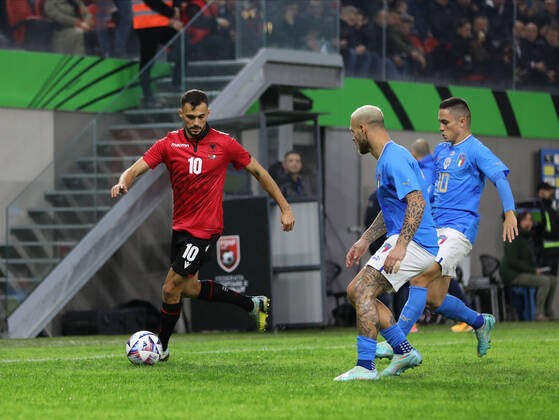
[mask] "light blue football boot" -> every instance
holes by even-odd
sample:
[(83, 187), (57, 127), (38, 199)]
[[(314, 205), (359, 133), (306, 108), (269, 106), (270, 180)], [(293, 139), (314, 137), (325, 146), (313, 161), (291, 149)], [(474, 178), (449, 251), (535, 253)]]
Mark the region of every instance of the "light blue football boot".
[(334, 381), (340, 381), (345, 382), (343, 381), (364, 380), (376, 380), (380, 379), (378, 375), (377, 369), (369, 370), (361, 366), (354, 366), (353, 368), (346, 372), (334, 378)]
[(391, 362), (387, 368), (382, 372), (382, 376), (400, 376), (405, 370), (419, 366), (422, 362), (422, 358), (419, 352), (415, 348), (409, 352), (402, 354), (395, 354), (393, 357)]
[(493, 315), (484, 313), (483, 316), (484, 320), (484, 324), (479, 328), (475, 332), (478, 341), (477, 348), (477, 353), (480, 358), (487, 354), (488, 349), (490, 348), (491, 338), (491, 333), (494, 328), (495, 323), (495, 319)]
[(392, 359), (394, 355), (394, 353), (392, 347), (385, 341), (384, 341), (377, 344), (375, 357), (379, 359), (388, 358), (388, 359)]

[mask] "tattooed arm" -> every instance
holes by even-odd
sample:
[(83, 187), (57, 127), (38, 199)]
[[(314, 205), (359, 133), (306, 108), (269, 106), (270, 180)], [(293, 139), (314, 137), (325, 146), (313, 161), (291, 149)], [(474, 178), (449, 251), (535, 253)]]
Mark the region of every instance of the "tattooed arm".
[(405, 200), (406, 198), (407, 205), (403, 223), (396, 245), (393, 250), (390, 251), (385, 261), (384, 267), (387, 273), (397, 272), (401, 261), (405, 257), (407, 246), (412, 239), (416, 232), (422, 219), (425, 209), (426, 204), (421, 191), (415, 190), (406, 195)]
[(380, 211), (367, 230), (362, 234), (361, 238), (368, 242), (369, 245), (374, 241), (378, 239), (386, 233), (386, 228), (382, 211)]
[(354, 243), (346, 255), (346, 267), (350, 267), (353, 263), (357, 264), (368, 248), (371, 243), (379, 238), (386, 233), (386, 228), (383, 215), (381, 210), (378, 214), (367, 230), (362, 235), (358, 241)]

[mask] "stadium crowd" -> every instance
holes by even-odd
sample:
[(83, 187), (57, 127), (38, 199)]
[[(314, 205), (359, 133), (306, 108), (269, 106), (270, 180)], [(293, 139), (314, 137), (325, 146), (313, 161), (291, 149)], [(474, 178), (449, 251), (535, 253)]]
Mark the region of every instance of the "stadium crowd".
[[(468, 83), (484, 83), (495, 86), (512, 81), (512, 68), (516, 65), (515, 80), (518, 87), (559, 86), (559, 13), (556, 0), (517, 0), (517, 12), (515, 21), (513, 0), (389, 0), (387, 10), (381, 1), (353, 0), (342, 0), (340, 19), (340, 51), (343, 55), (348, 75), (379, 78), (384, 63), (387, 79), (438, 80), (450, 80)], [(383, 51), (386, 58), (383, 64)]]
[[(351, 76), (384, 79), (443, 81), (510, 87), (513, 77), (517, 88), (559, 88), (559, 9), (555, 0), (340, 0), (339, 39), (331, 39), (331, 28), (336, 28), (335, 15), (332, 10), (339, 2), (327, 0), (293, 0), (268, 2), (265, 17), (260, 9), (260, 1), (217, 0), (212, 7), (212, 21), (206, 26), (207, 36), (218, 42), (219, 48), (210, 48), (211, 56), (203, 59), (222, 59), (233, 58), (236, 37), (242, 36), (243, 42), (260, 42), (259, 29), (265, 28), (268, 46), (302, 48), (325, 52), (339, 50), (343, 56), (347, 74)], [(131, 26), (131, 0), (0, 0), (0, 48), (41, 49), (55, 51), (68, 51), (69, 32), (77, 32), (78, 46), (73, 50), (90, 55), (119, 56), (135, 59), (140, 54), (135, 35), (123, 26)], [(60, 35), (62, 24), (53, 8), (54, 4), (68, 6), (74, 15), (72, 27), (64, 29), (64, 36)], [(128, 37), (126, 50), (116, 46), (122, 39), (116, 41), (113, 50), (109, 46), (108, 35)], [(172, 5), (185, 10), (189, 3), (203, 4), (204, 0), (174, 0)], [(242, 20), (236, 27), (236, 15)], [(240, 5), (240, 14), (235, 8)]]

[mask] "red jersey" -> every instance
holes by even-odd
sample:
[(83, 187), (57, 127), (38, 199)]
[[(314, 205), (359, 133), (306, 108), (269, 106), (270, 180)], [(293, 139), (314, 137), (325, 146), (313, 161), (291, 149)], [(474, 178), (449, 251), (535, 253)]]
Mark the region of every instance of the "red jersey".
[(159, 140), (144, 154), (143, 158), (150, 168), (154, 169), (159, 163), (164, 163), (169, 171), (173, 192), (173, 230), (187, 231), (195, 237), (202, 239), (208, 239), (217, 234), (221, 233), (223, 229), (223, 217), (222, 198), (227, 166), (231, 162), (237, 170), (245, 167), (251, 162), (251, 155), (233, 138), (227, 134), (210, 128), (207, 134), (199, 140), (187, 138), (183, 129), (171, 132), (165, 137)]

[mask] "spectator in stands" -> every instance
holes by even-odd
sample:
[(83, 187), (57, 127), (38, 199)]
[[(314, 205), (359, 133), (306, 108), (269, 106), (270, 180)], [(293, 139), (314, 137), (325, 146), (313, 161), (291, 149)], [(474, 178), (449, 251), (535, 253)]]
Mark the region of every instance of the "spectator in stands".
[(504, 43), (506, 41), (510, 40), (512, 34), (513, 16), (513, 5), (511, 1), (501, 0), (493, 0), (490, 2), (486, 2), (483, 12), (485, 14), (491, 23), (491, 37)]
[(86, 50), (84, 34), (92, 29), (93, 22), (93, 18), (85, 4), (80, 0), (46, 0), (45, 5), (45, 13), (55, 24), (54, 30), (52, 36), (52, 51), (59, 53), (78, 55), (85, 55)]
[(539, 11), (535, 17), (535, 21), (538, 27), (542, 28), (547, 25), (559, 25), (559, 8), (557, 5), (557, 0), (543, 0), (543, 8)]
[(458, 20), (455, 33), (451, 40), (450, 47), (446, 61), (446, 67), (445, 69), (448, 75), (455, 79), (463, 81), (476, 70), (473, 61), (472, 27), (471, 23), (466, 19), (462, 18)]
[(344, 64), (347, 76), (367, 77), (369, 73), (372, 61), (372, 56), (370, 50), (369, 38), (366, 37), (365, 28), (366, 19), (363, 15), (362, 11), (353, 6), (345, 6), (341, 9), (340, 16), (340, 52), (344, 60)]
[(517, 15), (516, 19), (524, 23), (525, 24), (529, 22), (533, 21), (537, 13), (537, 6), (535, 2), (530, 2), (526, 0), (517, 0)]
[(520, 42), (517, 51), (517, 57), (519, 80), (519, 84), (523, 86), (534, 86), (546, 84), (549, 80), (547, 74), (547, 67), (544, 55), (543, 43), (539, 38), (539, 29), (535, 23), (530, 22), (525, 25), (524, 32), (524, 38)]
[(451, 7), (455, 8), (454, 9), (454, 14), (463, 18), (467, 19), (468, 21), (473, 22), (474, 17), (480, 13), (479, 8), (477, 4), (472, 0), (457, 0)]
[(6, 0), (0, 0), (0, 12), (1, 10), (0, 17), (0, 44), (1, 46), (5, 39), (7, 41), (9, 34), (8, 28), (7, 13), (5, 13), (6, 9)]
[(429, 27), (434, 37), (440, 41), (450, 40), (454, 35), (456, 23), (459, 17), (455, 13), (453, 9), (449, 4), (449, 0), (434, 0), (429, 3), (428, 10), (428, 19)]
[[(188, 48), (188, 55), (191, 60), (218, 60), (232, 58), (234, 49), (234, 43), (230, 36), (229, 30), (231, 23), (227, 18), (218, 16), (218, 9), (214, 3), (206, 8), (207, 0), (188, 0), (182, 14), (183, 23), (192, 22), (188, 30), (190, 41)], [(202, 10), (205, 10), (194, 21), (193, 18)]]
[(400, 79), (401, 75), (395, 65), (388, 55), (383, 59), (383, 55), (385, 51), (385, 47), (388, 42), (388, 34), (390, 29), (389, 14), (386, 10), (381, 8), (377, 11), (373, 20), (365, 29), (365, 36), (366, 44), (370, 52), (371, 60), (371, 69), (370, 73), (373, 78), (378, 79), (382, 79), (383, 69), (387, 79)]
[(290, 151), (286, 152), (282, 164), (282, 170), (271, 173), (274, 177), (281, 190), (283, 195), (287, 198), (304, 198), (312, 195), (312, 185), (310, 180), (307, 176), (303, 174), (303, 164), (301, 154), (291, 149)]
[(429, 25), (428, 13), (429, 11), (428, 4), (430, 0), (408, 0), (408, 13), (414, 17), (414, 28), (415, 32), (419, 38), (424, 39), (429, 35), (433, 36), (432, 35)]
[(553, 201), (555, 193), (555, 188), (546, 182), (540, 182), (537, 187), (537, 194), (540, 206), (542, 217), (542, 223), (535, 228), (536, 242), (540, 251), (538, 256), (540, 261), (543, 265), (550, 266), (553, 273), (558, 273), (559, 247), (559, 212), (554, 208)]
[[(508, 87), (512, 84), (513, 78), (517, 81), (519, 76), (518, 73), (514, 67), (515, 54), (517, 54), (520, 49), (519, 45), (524, 36), (524, 23), (518, 20), (514, 22), (514, 38), (503, 42), (492, 38), (491, 45), (494, 51), (494, 59), (495, 65), (493, 66), (492, 77), (492, 81), (495, 86)], [(492, 37), (493, 30), (489, 29), (489, 37)]]
[(277, 8), (271, 15), (271, 27), (268, 32), (269, 36), (268, 41), (271, 46), (295, 49), (301, 49), (301, 44), (305, 29), (302, 25), (301, 2), (290, 0), (290, 1), (279, 3), (273, 6)]
[(493, 67), (493, 59), (495, 52), (494, 45), (493, 45), (489, 36), (489, 22), (486, 16), (481, 15), (474, 17), (472, 24), (472, 33), (471, 44), (472, 62), (474, 69), (473, 73), (467, 77), (468, 80), (475, 81), (483, 81), (487, 79), (492, 71)]
[[(239, 27), (233, 28), (232, 39), (241, 38), (242, 54), (248, 56), (255, 55), (261, 47), (262, 43), (262, 29), (265, 25), (268, 30), (268, 26), (263, 21), (263, 14), (260, 9), (262, 4), (258, 1), (254, 0), (248, 0), (240, 3), (235, 0), (226, 0), (228, 3), (233, 2), (235, 7), (239, 7), (238, 16), (240, 16)], [(271, 6), (275, 6), (279, 5), (275, 2), (267, 5)], [(270, 10), (272, 14), (274, 9)]]
[(97, 39), (100, 47), (101, 54), (106, 57), (125, 57), (129, 34), (132, 28), (132, 0), (96, 0), (96, 15), (95, 19)]
[(500, 269), (500, 274), (505, 285), (512, 286), (534, 287), (537, 288), (536, 297), (536, 311), (535, 319), (541, 321), (554, 317), (552, 303), (557, 283), (555, 276), (546, 274), (550, 267), (544, 268), (538, 267), (536, 256), (536, 247), (533, 241), (533, 221), (531, 212), (523, 212), (518, 215), (518, 225), (519, 235), (513, 242), (504, 242), (504, 256), (501, 262)]
[(544, 41), (542, 49), (543, 49), (543, 54), (545, 58), (547, 70), (547, 76), (550, 82), (557, 86), (559, 85), (559, 25), (549, 25), (542, 29)]
[(217, 0), (216, 3), (217, 13), (217, 17), (223, 20), (229, 24), (222, 24), (217, 26), (217, 34), (219, 38), (224, 40), (222, 47), (223, 49), (221, 56), (222, 59), (231, 59), (235, 58), (235, 46), (236, 30), (235, 26), (236, 14), (236, 5), (234, 0)]
[[(156, 108), (162, 105), (156, 100), (151, 87), (151, 76), (152, 60), (157, 54), (158, 46), (167, 44), (171, 39), (183, 26), (180, 17), (180, 11), (179, 7), (174, 7), (171, 1), (165, 2), (162, 0), (133, 0), (133, 27), (138, 37), (140, 53), (140, 59), (139, 63), (140, 73), (139, 79), (143, 95), (141, 106), (144, 108)], [(176, 61), (176, 51), (172, 51), (171, 54)], [(174, 6), (179, 6), (176, 2)], [(176, 76), (174, 82), (177, 83)], [(178, 69), (179, 65), (174, 67)]]
[(394, 19), (389, 29), (388, 45), (389, 57), (396, 66), (400, 74), (404, 77), (410, 75), (416, 77), (424, 73), (427, 67), (427, 61), (423, 50), (414, 46), (412, 39), (412, 31), (414, 20), (413, 16), (406, 14), (405, 15), (395, 14)]
[(334, 15), (328, 13), (325, 2), (321, 0), (311, 0), (302, 3), (301, 16), (300, 22), (303, 27), (303, 40), (307, 50), (318, 51), (325, 53), (331, 51), (335, 41), (331, 38), (332, 34), (332, 30), (335, 26)]

